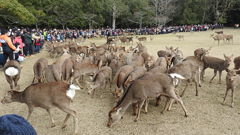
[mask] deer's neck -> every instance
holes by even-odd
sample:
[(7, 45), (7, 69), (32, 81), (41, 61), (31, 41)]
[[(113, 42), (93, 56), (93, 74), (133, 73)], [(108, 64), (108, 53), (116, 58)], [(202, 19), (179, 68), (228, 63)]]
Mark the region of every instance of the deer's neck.
[(13, 94), (15, 95), (14, 96), (13, 101), (16, 102), (25, 103), (24, 94), (23, 93), (25, 92), (17, 92)]
[(118, 106), (118, 108), (123, 108), (121, 110), (123, 111), (121, 111), (123, 115), (125, 112), (132, 103), (132, 99), (129, 95), (129, 93), (127, 93), (127, 96), (126, 94), (120, 102)]

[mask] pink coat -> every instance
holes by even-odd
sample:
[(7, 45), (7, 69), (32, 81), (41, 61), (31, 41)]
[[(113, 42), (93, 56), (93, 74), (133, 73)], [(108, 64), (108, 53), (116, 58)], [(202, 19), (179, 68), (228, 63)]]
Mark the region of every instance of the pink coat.
[(13, 40), (14, 45), (15, 43), (19, 43), (19, 48), (23, 48), (24, 46), (24, 45), (20, 36), (19, 37), (15, 37), (14, 42)]

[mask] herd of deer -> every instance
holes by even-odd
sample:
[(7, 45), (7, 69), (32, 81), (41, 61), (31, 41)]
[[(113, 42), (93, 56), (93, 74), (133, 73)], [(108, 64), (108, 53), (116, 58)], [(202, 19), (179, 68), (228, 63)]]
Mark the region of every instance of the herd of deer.
[(221, 40), (224, 41), (228, 42), (228, 43), (232, 42), (233, 45), (233, 35), (231, 34), (227, 35), (229, 34), (224, 34), (223, 31), (216, 31), (216, 33), (215, 31), (216, 35), (212, 34), (209, 36), (212, 37), (214, 41), (218, 41), (218, 46)]
[[(156, 99), (156, 106), (161, 102), (161, 97), (167, 97), (166, 103), (162, 113), (167, 110), (170, 110), (173, 102), (176, 101), (180, 103), (186, 117), (188, 116), (188, 112), (181, 98), (184, 94), (190, 82), (194, 82), (197, 96), (199, 95), (197, 87), (201, 87), (201, 83), (204, 79), (204, 73), (205, 69), (210, 68), (214, 70), (214, 75), (210, 81), (210, 84), (219, 71), (219, 83), (221, 83), (221, 74), (223, 70), (227, 71), (226, 81), (227, 88), (223, 103), (224, 103), (229, 90), (232, 90), (232, 108), (233, 106), (233, 92), (237, 85), (240, 84), (240, 69), (240, 56), (234, 59), (235, 68), (231, 70), (229, 69), (233, 56), (228, 56), (224, 55), (225, 59), (216, 58), (208, 55), (211, 48), (207, 49), (201, 48), (195, 50), (193, 56), (184, 57), (182, 51), (177, 48), (170, 47), (166, 47), (166, 50), (159, 50), (157, 54), (158, 58), (156, 59), (148, 53), (147, 48), (139, 42), (136, 47), (130, 47), (127, 49), (123, 46), (118, 46), (108, 39), (106, 44), (97, 46), (93, 43), (89, 46), (80, 46), (73, 43), (49, 44), (45, 46), (51, 57), (59, 57), (54, 63), (49, 65), (47, 58), (41, 58), (37, 60), (33, 67), (34, 74), (34, 78), (31, 85), (20, 92), (17, 83), (20, 77), (21, 68), (18, 62), (14, 61), (8, 61), (4, 68), (6, 78), (10, 85), (11, 90), (7, 92), (1, 103), (21, 102), (28, 105), (29, 111), (27, 119), (29, 119), (34, 107), (40, 107), (46, 109), (51, 119), (52, 126), (56, 126), (49, 110), (54, 106), (67, 113), (67, 115), (63, 123), (62, 128), (66, 127), (66, 123), (70, 116), (74, 116), (74, 121), (75, 127), (74, 134), (78, 133), (78, 121), (76, 112), (69, 107), (75, 94), (75, 90), (79, 90), (85, 87), (92, 96), (99, 89), (107, 89), (106, 86), (109, 85), (110, 92), (114, 95), (116, 103), (109, 113), (107, 126), (110, 127), (122, 118), (127, 109), (132, 104), (133, 113), (136, 117), (135, 121), (139, 121), (142, 106), (147, 113), (149, 100)], [(178, 86), (183, 83), (187, 85), (181, 93), (177, 90)], [(114, 84), (114, 90), (111, 89)], [(85, 81), (85, 86), (83, 84)]]

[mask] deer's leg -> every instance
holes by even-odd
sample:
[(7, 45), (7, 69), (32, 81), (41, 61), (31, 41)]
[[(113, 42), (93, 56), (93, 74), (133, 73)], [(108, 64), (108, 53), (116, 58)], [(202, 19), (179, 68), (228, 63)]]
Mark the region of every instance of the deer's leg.
[(225, 104), (225, 101), (229, 91), (229, 88), (226, 88), (226, 90), (225, 95), (223, 100), (223, 104)]
[(67, 114), (65, 118), (63, 123), (62, 128), (65, 128), (67, 126), (66, 123), (70, 117), (70, 114)]
[(167, 98), (165, 104), (164, 108), (161, 112), (163, 115), (164, 111), (167, 111), (167, 108), (169, 107), (167, 107), (170, 100), (170, 98), (165, 97)]
[(198, 90), (199, 82), (198, 78), (200, 77), (196, 76), (195, 76), (194, 80), (196, 92), (196, 95), (194, 96), (198, 96)]
[(147, 98), (145, 101), (145, 108), (144, 108), (146, 115), (148, 111), (148, 107), (149, 101)]
[(170, 111), (173, 103), (174, 101), (174, 99), (170, 99), (168, 109), (167, 107), (167, 111)]
[(28, 106), (28, 110), (29, 108), (28, 113), (27, 119), (28, 121), (33, 111), (33, 107), (32, 106)]
[(212, 82), (215, 77), (217, 73), (217, 70), (214, 69), (214, 75), (210, 81), (211, 84)]
[(161, 99), (161, 97), (159, 95), (156, 99), (156, 106), (159, 106)]
[(181, 104), (181, 106), (185, 114), (185, 117), (189, 116), (188, 115), (187, 109), (186, 108), (184, 104), (183, 103), (182, 99), (180, 97), (176, 97), (178, 96), (176, 95), (174, 89), (172, 89), (174, 88), (170, 89), (169, 94), (171, 97)]
[(183, 97), (186, 90), (189, 84), (189, 82), (186, 82), (186, 85), (180, 96)]
[(219, 84), (221, 84), (221, 77), (222, 71), (219, 71)]
[(145, 101), (146, 100), (143, 100), (138, 102), (139, 107), (138, 108), (138, 112), (136, 117), (134, 121), (135, 122), (137, 122), (139, 120), (140, 116), (141, 109)]
[(133, 103), (132, 106), (133, 111), (133, 115), (136, 116), (137, 114), (138, 104), (137, 103)]
[(60, 107), (58, 108), (65, 112), (67, 113), (67, 115), (64, 121), (62, 128), (66, 127), (66, 123), (69, 118), (70, 115), (72, 115), (74, 119), (74, 128), (75, 126), (74, 134), (77, 134), (78, 130), (78, 119), (76, 115), (76, 112), (65, 105), (61, 105), (57, 106)]
[(14, 80), (14, 85), (16, 89), (20, 89), (20, 87), (17, 83), (20, 78), (20, 76), (17, 76)]
[(232, 97), (231, 102), (231, 107), (234, 107), (234, 90), (235, 88), (230, 89), (232, 90), (231, 93), (231, 99)]
[(50, 110), (51, 109), (46, 109), (46, 110), (48, 113), (50, 117), (51, 121), (51, 127), (55, 127), (55, 123), (53, 118), (52, 117)]

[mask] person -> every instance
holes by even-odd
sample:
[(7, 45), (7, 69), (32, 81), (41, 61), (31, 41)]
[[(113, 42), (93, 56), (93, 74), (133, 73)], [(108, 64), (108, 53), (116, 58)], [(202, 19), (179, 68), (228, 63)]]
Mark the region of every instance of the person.
[(23, 35), (23, 39), (25, 40), (23, 40), (25, 45), (24, 47), (24, 51), (23, 49), (24, 52), (24, 55), (27, 56), (32, 55), (33, 54), (32, 41), (32, 37), (30, 31), (28, 30), (29, 31), (25, 31)]
[(6, 114), (8, 115), (4, 115), (0, 117), (0, 134), (3, 135), (37, 135), (37, 134), (34, 128), (22, 117), (15, 114)]
[(15, 53), (15, 60), (18, 60), (20, 54), (22, 57), (23, 53), (23, 45), (24, 47), (22, 40), (21, 35), (19, 31), (17, 31), (16, 36), (13, 40), (13, 45), (14, 43), (15, 47), (19, 46), (20, 50), (20, 52), (19, 53)]
[(40, 44), (41, 39), (40, 35), (38, 33), (33, 37), (34, 39), (35, 50), (33, 50), (37, 53), (41, 52), (40, 51), (41, 42)]
[(17, 53), (17, 51), (18, 53), (20, 49), (15, 47), (12, 42), (10, 37), (8, 37), (8, 30), (3, 28), (1, 31), (0, 40), (0, 46), (2, 47), (4, 59), (3, 61), (3, 65), (5, 65), (6, 62), (9, 57), (9, 60), (13, 60), (14, 59), (13, 52)]

